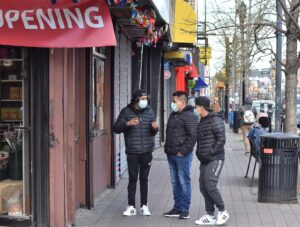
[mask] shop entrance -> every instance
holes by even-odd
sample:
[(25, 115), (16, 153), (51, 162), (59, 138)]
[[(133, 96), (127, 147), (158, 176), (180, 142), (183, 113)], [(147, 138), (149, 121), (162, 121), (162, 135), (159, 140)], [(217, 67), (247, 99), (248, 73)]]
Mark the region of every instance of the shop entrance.
[(89, 158), (88, 171), (89, 175), (87, 184), (89, 195), (89, 204), (93, 207), (93, 202), (96, 196), (107, 188), (111, 183), (111, 108), (110, 102), (111, 94), (110, 64), (107, 51), (107, 48), (92, 48), (90, 55), (91, 61), (90, 61), (89, 86), (89, 101), (88, 108), (89, 112), (88, 116), (89, 126)]
[(27, 49), (17, 47), (1, 46), (0, 49), (0, 212), (2, 216), (26, 218), (29, 218), (31, 208), (30, 199), (30, 153), (29, 144), (30, 139), (29, 96), (29, 91), (30, 77), (27, 73), (28, 69)]

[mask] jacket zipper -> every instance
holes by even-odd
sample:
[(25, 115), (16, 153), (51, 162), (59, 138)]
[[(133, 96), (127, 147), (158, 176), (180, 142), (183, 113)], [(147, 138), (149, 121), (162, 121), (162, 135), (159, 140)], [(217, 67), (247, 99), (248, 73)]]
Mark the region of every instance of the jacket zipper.
[(140, 127), (141, 139), (141, 147), (142, 151), (141, 149), (142, 153), (144, 149), (143, 137), (142, 124), (142, 118), (138, 112), (139, 122)]

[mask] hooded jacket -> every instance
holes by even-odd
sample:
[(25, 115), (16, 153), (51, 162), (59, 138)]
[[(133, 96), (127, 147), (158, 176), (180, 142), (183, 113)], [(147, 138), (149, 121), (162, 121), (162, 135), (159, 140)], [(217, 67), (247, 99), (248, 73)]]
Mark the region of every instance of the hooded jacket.
[(183, 155), (192, 152), (196, 142), (197, 132), (197, 127), (198, 119), (193, 113), (194, 108), (191, 106), (187, 106), (180, 112), (172, 112), (168, 120), (166, 134), (165, 153), (169, 155), (176, 155), (179, 151)]
[(212, 161), (217, 160), (224, 160), (225, 158), (224, 146), (226, 142), (225, 129), (224, 120), (223, 122), (222, 113), (210, 112), (207, 116), (202, 118), (201, 119), (198, 125), (197, 136), (197, 149), (196, 154), (198, 158), (202, 164), (206, 164)]
[[(154, 137), (157, 133), (159, 129), (153, 129), (151, 123), (155, 121), (155, 117), (152, 110), (148, 105), (145, 109), (139, 110), (135, 109), (130, 103), (128, 106), (122, 109), (113, 127), (114, 132), (118, 134), (124, 133), (125, 144), (126, 148), (126, 154), (141, 154), (145, 153), (152, 152), (154, 148)], [(127, 126), (127, 122), (134, 118), (139, 118), (140, 123), (135, 126)]]

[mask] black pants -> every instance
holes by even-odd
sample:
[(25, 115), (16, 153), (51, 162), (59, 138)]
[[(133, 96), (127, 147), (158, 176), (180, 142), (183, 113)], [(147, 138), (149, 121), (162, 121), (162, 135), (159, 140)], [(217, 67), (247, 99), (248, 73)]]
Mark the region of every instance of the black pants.
[(148, 189), (148, 178), (150, 170), (152, 158), (152, 154), (150, 151), (149, 153), (141, 154), (128, 154), (127, 156), (128, 170), (129, 177), (128, 192), (128, 205), (130, 206), (134, 206), (135, 208), (135, 201), (136, 187), (138, 176), (139, 174), (140, 186), (141, 202), (141, 206), (146, 205), (147, 205)]
[(224, 162), (223, 160), (214, 160), (216, 161), (212, 161), (207, 164), (201, 164), (200, 169), (200, 190), (204, 197), (205, 201), (205, 207), (207, 214), (212, 215), (214, 215), (215, 208), (215, 204), (216, 206), (219, 210), (220, 211), (224, 211), (225, 209), (223, 200), (217, 186), (218, 181)]

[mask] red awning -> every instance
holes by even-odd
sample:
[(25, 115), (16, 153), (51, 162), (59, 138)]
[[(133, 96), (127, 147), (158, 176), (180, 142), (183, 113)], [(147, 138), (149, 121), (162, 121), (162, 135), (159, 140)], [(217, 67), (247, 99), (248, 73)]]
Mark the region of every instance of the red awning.
[(37, 1), (11, 0), (1, 1), (0, 10), (0, 45), (30, 46), (35, 47), (87, 47), (112, 46), (116, 45), (116, 41), (111, 18), (108, 6), (105, 0), (41, 0)]

